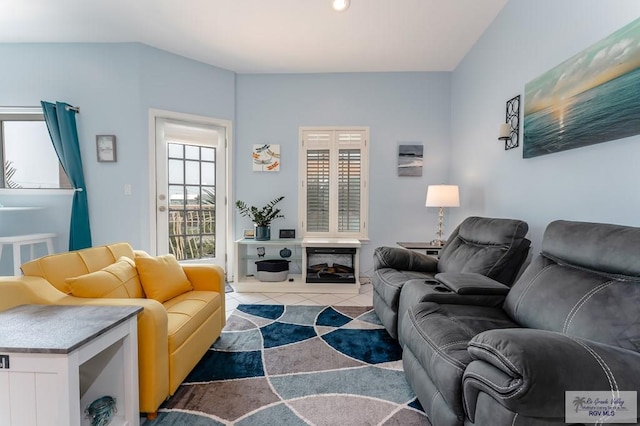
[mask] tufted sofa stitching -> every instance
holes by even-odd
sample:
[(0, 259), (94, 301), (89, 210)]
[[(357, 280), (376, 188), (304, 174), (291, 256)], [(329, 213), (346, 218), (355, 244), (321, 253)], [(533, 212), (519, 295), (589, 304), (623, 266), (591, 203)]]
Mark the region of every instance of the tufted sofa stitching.
[(468, 345), (483, 349), (487, 351), (489, 355), (496, 359), (499, 362), (513, 372), (522, 377), (523, 373), (507, 358), (500, 353), (497, 349), (490, 345), (483, 343), (475, 341), (471, 341)]
[(451, 365), (459, 371), (463, 372), (466, 365), (463, 363), (451, 357), (447, 354), (439, 350), (438, 345), (429, 338), (420, 327), (418, 327), (416, 323), (417, 319), (414, 314), (413, 310), (409, 310), (408, 314), (414, 326), (414, 328), (420, 335), (432, 348), (435, 354), (436, 354), (446, 362)]
[(507, 393), (512, 391), (520, 387), (522, 383), (521, 379), (517, 378), (514, 382), (507, 386), (502, 386), (495, 383), (491, 380), (485, 377), (473, 372), (468, 372), (465, 374), (465, 378), (470, 377), (474, 378), (480, 382), (485, 382), (491, 384), (492, 387), (502, 392)]
[(533, 286), (534, 284), (542, 275), (544, 273), (553, 267), (558, 266), (554, 263), (547, 266), (543, 268), (533, 277), (532, 277), (518, 297), (515, 303), (513, 308), (513, 312), (514, 316), (517, 316), (518, 309), (521, 303), (525, 296)]
[(597, 293), (613, 284), (614, 281), (609, 281), (592, 289), (580, 298), (569, 312), (565, 320), (562, 332), (567, 334), (568, 329), (577, 313), (587, 301)]
[(466, 347), (468, 340), (463, 340), (465, 341), (459, 341), (451, 342), (447, 344), (437, 347), (437, 350), (433, 351), (431, 358), (432, 363), (434, 359), (437, 355), (438, 357), (439, 352), (444, 352), (444, 350), (457, 345), (463, 345)]
[(514, 244), (519, 229), (525, 224), (523, 222), (519, 222), (517, 226), (516, 227), (516, 232), (515, 232), (511, 235), (511, 239), (509, 243), (505, 246), (506, 249), (502, 256), (498, 259), (490, 269), (487, 275), (490, 275), (492, 271), (493, 273), (494, 268), (496, 268), (510, 252), (514, 247), (513, 248)]
[(617, 382), (613, 373), (610, 368), (602, 358), (591, 348), (582, 341), (581, 340), (569, 335), (564, 335), (568, 338), (576, 343), (582, 347), (596, 360), (603, 370), (609, 382), (612, 391), (619, 391), (618, 387)]
[(487, 385), (487, 383), (493, 386), (500, 387), (488, 379), (477, 375), (472, 373), (467, 373), (465, 377), (473, 379), (482, 386), (483, 390), (491, 395), (495, 398), (504, 400), (511, 399), (523, 392), (524, 388), (522, 385), (522, 380), (518, 378), (519, 382), (514, 383), (514, 389), (517, 387), (516, 391), (507, 395), (502, 394), (497, 391), (493, 388)]

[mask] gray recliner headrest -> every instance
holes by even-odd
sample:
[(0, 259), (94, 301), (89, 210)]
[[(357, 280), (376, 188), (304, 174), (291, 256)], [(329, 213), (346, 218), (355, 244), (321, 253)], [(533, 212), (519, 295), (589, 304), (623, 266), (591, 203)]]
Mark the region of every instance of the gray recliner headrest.
[(478, 217), (469, 217), (460, 224), (458, 235), (466, 241), (481, 244), (501, 245), (512, 244), (514, 240), (523, 239), (528, 231), (528, 223), (519, 220)]
[(636, 277), (640, 276), (640, 228), (635, 228), (617, 225), (607, 224), (558, 220), (549, 224), (545, 231), (542, 244), (542, 254), (554, 260), (590, 270), (612, 274)]

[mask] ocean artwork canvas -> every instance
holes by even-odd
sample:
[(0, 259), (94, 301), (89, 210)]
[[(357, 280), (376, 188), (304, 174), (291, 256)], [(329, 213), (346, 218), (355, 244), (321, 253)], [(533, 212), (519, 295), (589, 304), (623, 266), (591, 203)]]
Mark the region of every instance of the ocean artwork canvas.
[(619, 139), (640, 134), (640, 22), (639, 18), (525, 85), (523, 149), (523, 158), (529, 158)]
[(406, 144), (400, 144), (398, 147), (398, 176), (422, 176), (423, 160), (423, 145), (414, 144), (410, 145)]

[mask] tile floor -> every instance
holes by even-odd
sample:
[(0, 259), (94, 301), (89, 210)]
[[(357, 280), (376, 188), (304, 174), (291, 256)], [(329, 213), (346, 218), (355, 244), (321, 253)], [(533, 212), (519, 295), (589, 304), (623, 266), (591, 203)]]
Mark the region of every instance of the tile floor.
[(234, 292), (226, 293), (226, 316), (229, 317), (236, 307), (240, 304), (266, 304), (289, 305), (324, 305), (347, 306), (372, 306), (372, 294), (373, 290), (372, 285), (369, 283), (361, 285), (360, 294), (328, 294), (306, 293), (240, 293)]

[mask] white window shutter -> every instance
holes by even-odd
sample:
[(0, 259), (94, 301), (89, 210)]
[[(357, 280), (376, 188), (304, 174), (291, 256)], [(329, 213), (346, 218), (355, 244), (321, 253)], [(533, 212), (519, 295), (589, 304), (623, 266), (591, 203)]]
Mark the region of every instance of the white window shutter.
[(300, 211), (305, 220), (301, 223), (303, 236), (350, 237), (367, 238), (365, 222), (368, 210), (366, 188), (366, 182), (368, 178), (368, 148), (366, 142), (368, 129), (301, 129), (302, 146), (301, 157), (301, 205)]

